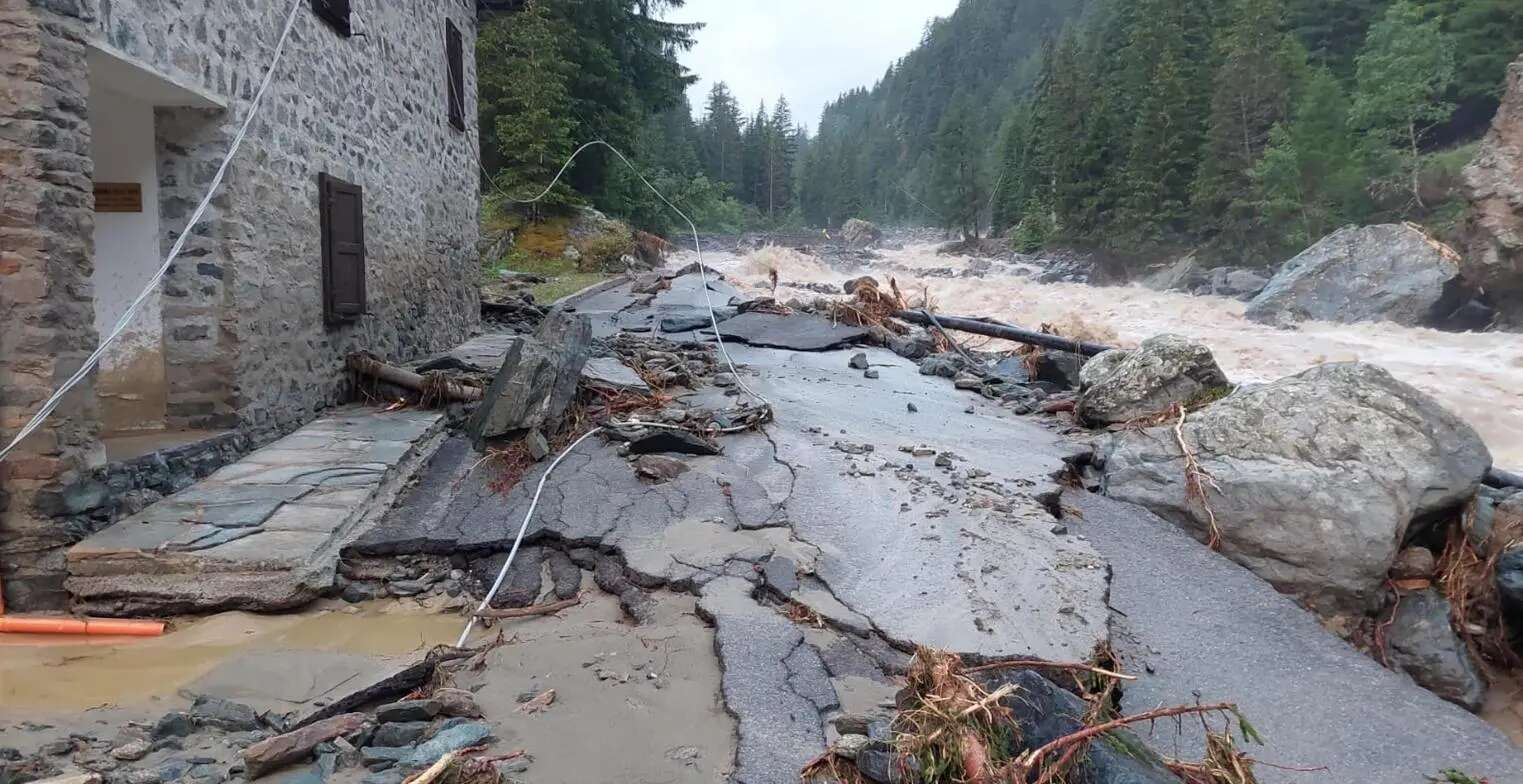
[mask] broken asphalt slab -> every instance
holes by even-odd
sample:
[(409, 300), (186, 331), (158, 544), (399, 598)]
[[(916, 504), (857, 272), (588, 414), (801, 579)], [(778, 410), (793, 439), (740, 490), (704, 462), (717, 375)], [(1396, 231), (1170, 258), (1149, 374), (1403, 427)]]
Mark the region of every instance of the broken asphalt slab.
[(821, 317), (805, 314), (781, 315), (754, 311), (741, 314), (719, 324), (719, 335), (726, 340), (733, 341), (756, 347), (783, 349), (795, 351), (823, 351), (848, 346), (864, 341), (869, 334), (866, 329), (831, 322)]

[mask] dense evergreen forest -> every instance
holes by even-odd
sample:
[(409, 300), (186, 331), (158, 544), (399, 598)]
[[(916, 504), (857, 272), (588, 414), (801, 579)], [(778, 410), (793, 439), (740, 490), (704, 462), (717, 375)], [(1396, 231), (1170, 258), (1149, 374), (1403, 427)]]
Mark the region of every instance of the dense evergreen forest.
[[(706, 230), (730, 231), (802, 220), (797, 206), (798, 160), (809, 143), (808, 132), (795, 122), (786, 98), (747, 114), (721, 82), (710, 93), (702, 123), (695, 122), (684, 92), (695, 80), (678, 62), (679, 54), (691, 46), (699, 26), (663, 22), (665, 12), (682, 6), (682, 0), (522, 0), (503, 4), (487, 18), (478, 42), (485, 192), (496, 208), (538, 194), (580, 144), (599, 138), (626, 152), (651, 182)], [(597, 148), (582, 155), (561, 184), (531, 212), (539, 215), (571, 203), (586, 203), (656, 233), (667, 234), (684, 227), (612, 154)]]
[(1513, 0), (1095, 0), (1062, 4), (1039, 0), (965, 0), (954, 15), (931, 26), (921, 47), (899, 62), (873, 90), (848, 93), (829, 107), (803, 169), (801, 200), (807, 222), (827, 225), (858, 214), (883, 220), (938, 224), (965, 232), (1009, 233), (1026, 249), (1056, 241), (1113, 247), (1214, 245), (1241, 259), (1279, 260), (1342, 223), (1414, 218), (1444, 229), (1459, 217), (1451, 185), (1496, 108), (1506, 65), (1523, 50), (1523, 4)]
[[(876, 86), (849, 91), (826, 108), (814, 139), (794, 118), (785, 97), (750, 111), (720, 81), (695, 118), (684, 94), (695, 78), (677, 60), (702, 28), (663, 21), (682, 0), (516, 0), (488, 19), (478, 43), (487, 192), (521, 198), (538, 192), (580, 142), (601, 138), (630, 153), (655, 184), (709, 231), (790, 225), (835, 226), (852, 217), (1012, 236), (1024, 249), (1057, 242), (1107, 247), (1221, 247), (1239, 259), (1279, 260), (1342, 223), (1413, 218), (1442, 230), (1460, 217), (1453, 183), (1496, 109), (1506, 65), (1523, 50), (1523, 3), (1518, 0), (963, 0), (952, 16), (929, 23), (920, 46), (889, 67)], [(677, 221), (627, 170), (601, 151), (584, 155), (545, 206), (584, 202), (658, 233), (672, 233)]]

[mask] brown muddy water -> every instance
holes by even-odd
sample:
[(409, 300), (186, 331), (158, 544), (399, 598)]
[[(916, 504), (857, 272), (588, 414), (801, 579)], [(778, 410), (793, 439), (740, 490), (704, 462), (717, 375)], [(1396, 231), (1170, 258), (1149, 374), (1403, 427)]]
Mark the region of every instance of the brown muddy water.
[(123, 706), (172, 697), (182, 688), (238, 653), (262, 650), (314, 650), (392, 656), (428, 650), (438, 644), (453, 643), (464, 623), (455, 615), (433, 613), (421, 607), (380, 603), (361, 607), (322, 604), (297, 615), (261, 615), (233, 612), (175, 622), (166, 636), (150, 639), (0, 635), (0, 712), (12, 716), (32, 711), (69, 713), (107, 706)]
[[(785, 249), (770, 248), (750, 254), (706, 253), (705, 260), (743, 288), (755, 292), (768, 292), (767, 271), (776, 269), (783, 283), (839, 283), (861, 274), (895, 277), (904, 293), (916, 302), (927, 291), (936, 307), (949, 314), (990, 317), (1031, 328), (1050, 323), (1064, 334), (1128, 348), (1155, 334), (1172, 331), (1208, 344), (1227, 374), (1238, 382), (1269, 382), (1326, 362), (1363, 361), (1380, 365), (1400, 379), (1428, 393), (1473, 425), (1486, 441), (1499, 467), (1523, 471), (1523, 335), (1512, 333), (1450, 333), (1378, 322), (1352, 325), (1308, 322), (1292, 332), (1254, 323), (1244, 319), (1245, 303), (1223, 298), (1151, 291), (1139, 286), (1099, 287), (1077, 284), (1041, 284), (1012, 270), (971, 278), (932, 277), (920, 273), (938, 268), (965, 269), (970, 259), (935, 255), (931, 246), (915, 246), (883, 253), (884, 258), (852, 271), (832, 269), (815, 258)], [(780, 299), (816, 295), (784, 287), (779, 292)]]

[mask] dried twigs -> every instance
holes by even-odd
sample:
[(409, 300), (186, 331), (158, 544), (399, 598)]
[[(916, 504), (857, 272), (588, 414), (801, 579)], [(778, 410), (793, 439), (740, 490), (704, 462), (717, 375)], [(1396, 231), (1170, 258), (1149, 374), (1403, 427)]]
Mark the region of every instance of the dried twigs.
[(1173, 431), (1185, 462), (1185, 485), (1187, 498), (1200, 506), (1207, 517), (1209, 529), (1208, 547), (1213, 551), (1221, 549), (1222, 536), (1216, 515), (1210, 504), (1207, 491), (1214, 490), (1220, 494), (1222, 490), (1214, 478), (1201, 465), (1196, 454), (1187, 443), (1184, 432), (1187, 415), (1184, 405), (1174, 404), (1173, 413), (1177, 418)]
[(539, 616), (553, 614), (580, 605), (581, 599), (577, 596), (569, 599), (521, 608), (495, 609), (488, 609), (477, 613), (478, 618), (501, 620)]
[(1242, 718), (1234, 704), (1228, 703), (1206, 705), (1182, 706), (1157, 709), (1090, 726), (1022, 754), (1012, 761), (1010, 766), (1016, 775), (1012, 780), (1025, 781), (1035, 772), (1035, 784), (1054, 784), (1062, 772), (1058, 765), (1044, 765), (1047, 758), (1056, 753), (1063, 753), (1066, 757), (1071, 748), (1089, 743), (1099, 736), (1134, 724), (1155, 722), (1160, 719), (1191, 715), (1226, 714), (1237, 717), (1244, 736), (1248, 738), (1257, 739), (1257, 733)]
[(1451, 605), (1453, 625), (1479, 660), (1490, 668), (1511, 669), (1523, 663), (1510, 642), (1501, 607), (1501, 600), (1494, 577), (1498, 561), (1510, 549), (1523, 542), (1523, 520), (1499, 516), (1487, 540), (1480, 547), (1475, 543), (1474, 526), (1476, 507), (1474, 500), (1466, 510), (1460, 525), (1451, 526), (1446, 544), (1438, 563), (1438, 583)]
[(1136, 676), (1132, 676), (1088, 664), (1078, 663), (1052, 662), (1040, 660), (1008, 660), (969, 668), (963, 672), (972, 674), (1003, 669), (1054, 669), (1086, 672), (1118, 680), (1131, 681), (1137, 680)]

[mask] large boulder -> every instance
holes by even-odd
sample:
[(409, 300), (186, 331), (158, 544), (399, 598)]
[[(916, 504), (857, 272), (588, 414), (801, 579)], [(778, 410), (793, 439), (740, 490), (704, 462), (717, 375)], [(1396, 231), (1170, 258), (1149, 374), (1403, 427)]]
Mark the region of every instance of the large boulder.
[(1248, 306), (1246, 316), (1257, 322), (1281, 325), (1307, 320), (1349, 323), (1384, 320), (1407, 326), (1427, 325), (1445, 316), (1458, 305), (1459, 267), (1456, 259), (1422, 232), (1406, 225), (1393, 224), (1364, 227), (1346, 227), (1328, 236), (1286, 264)]
[[(1183, 430), (1184, 439), (1216, 486), (1206, 492), (1218, 525), (1223, 552), (1276, 586), (1327, 612), (1366, 611), (1373, 606), (1411, 523), (1456, 508), (1473, 497), (1492, 460), (1478, 433), (1427, 396), (1378, 367), (1360, 363), (1326, 364), (1267, 385), (1245, 388), (1189, 416)], [(1104, 491), (1110, 496), (1144, 506), (1206, 539), (1210, 534), (1210, 516), (1186, 491), (1186, 459), (1170, 424), (1146, 430), (1115, 433), (1102, 450)]]
[(510, 346), (502, 365), (467, 424), (467, 430), (479, 450), (490, 439), (536, 431), (551, 435), (560, 429), (565, 412), (575, 397), (580, 379), (591, 352), (592, 328), (589, 316), (571, 313), (558, 308), (548, 315), (534, 336), (517, 338)]
[(861, 249), (876, 247), (883, 240), (883, 233), (876, 225), (864, 220), (853, 218), (843, 224), (841, 232), (843, 240), (852, 248)]
[(1467, 645), (1451, 627), (1451, 603), (1439, 593), (1430, 589), (1402, 596), (1386, 635), (1391, 664), (1408, 674), (1420, 685), (1472, 712), (1480, 711), (1487, 693), (1487, 684)]
[(1205, 293), (1217, 296), (1246, 300), (1251, 300), (1263, 291), (1270, 279), (1260, 272), (1253, 269), (1233, 267), (1222, 267), (1213, 269), (1202, 288)]
[(1496, 305), (1516, 324), (1523, 324), (1523, 59), (1509, 68), (1508, 88), (1491, 130), (1481, 146), (1475, 160), (1463, 171), (1471, 209), (1465, 232), (1466, 257), (1461, 270), (1469, 283), (1484, 290)]
[(1086, 364), (1081, 372), (1082, 393), (1078, 403), (1079, 416), (1087, 422), (1100, 425), (1129, 422), (1166, 412), (1176, 404), (1188, 404), (1229, 391), (1230, 383), (1207, 347), (1178, 335), (1165, 334), (1146, 339), (1138, 350), (1127, 352), (1115, 351), (1105, 352)]
[(1139, 281), (1143, 286), (1152, 290), (1161, 292), (1174, 291), (1191, 291), (1209, 276), (1193, 253), (1171, 263), (1156, 270)]

